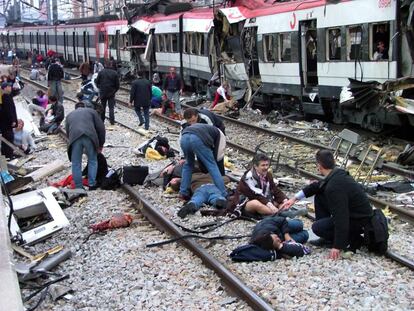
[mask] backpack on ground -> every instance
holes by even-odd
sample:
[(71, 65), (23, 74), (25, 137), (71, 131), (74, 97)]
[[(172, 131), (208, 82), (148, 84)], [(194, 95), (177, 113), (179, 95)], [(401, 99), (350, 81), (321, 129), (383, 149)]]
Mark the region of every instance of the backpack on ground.
[(379, 255), (383, 255), (386, 253), (388, 246), (388, 240), (389, 236), (388, 229), (388, 223), (387, 219), (383, 213), (381, 209), (375, 209), (374, 214), (364, 229), (364, 239), (369, 251), (373, 252)]
[(267, 250), (253, 244), (248, 244), (246, 245), (240, 246), (233, 250), (229, 255), (232, 260), (238, 262), (245, 262), (266, 261), (272, 261), (276, 260), (277, 256), (276, 251), (272, 250)]
[(114, 169), (110, 169), (108, 173), (102, 180), (100, 186), (101, 189), (106, 190), (113, 190), (117, 188), (121, 185), (121, 169), (117, 169), (117, 170)]
[(143, 185), (145, 179), (148, 175), (149, 171), (149, 167), (147, 166), (124, 166), (122, 169), (122, 183), (128, 184), (131, 185), (137, 185), (135, 184)]

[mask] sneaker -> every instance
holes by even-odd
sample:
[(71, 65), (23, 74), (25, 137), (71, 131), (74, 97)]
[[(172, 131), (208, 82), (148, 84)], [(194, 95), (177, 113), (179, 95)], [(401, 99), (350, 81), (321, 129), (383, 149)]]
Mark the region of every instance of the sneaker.
[(227, 200), (223, 199), (217, 199), (214, 205), (215, 208), (220, 209), (225, 209), (227, 206)]
[(310, 240), (309, 243), (314, 246), (319, 247), (324, 247), (331, 248), (332, 246), (332, 241), (327, 240), (323, 238), (319, 238), (315, 240)]
[(292, 208), (288, 210), (284, 211), (282, 211), (279, 215), (283, 217), (288, 217), (292, 219), (299, 216), (306, 216), (308, 213), (308, 211), (306, 207), (302, 207), (304, 208)]
[(188, 202), (179, 210), (177, 214), (180, 218), (184, 218), (189, 214), (193, 214), (197, 212), (197, 210), (196, 205), (192, 202)]

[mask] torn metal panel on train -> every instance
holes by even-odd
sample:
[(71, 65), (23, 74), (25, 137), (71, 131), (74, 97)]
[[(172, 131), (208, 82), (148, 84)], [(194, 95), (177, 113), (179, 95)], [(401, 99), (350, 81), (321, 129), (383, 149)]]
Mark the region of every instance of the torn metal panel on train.
[[(53, 194), (59, 192), (58, 188), (50, 187), (45, 188), (13, 196), (11, 196), (14, 212), (11, 219), (11, 232), (12, 238), (18, 240), (22, 244), (32, 244), (37, 241), (42, 240), (54, 233), (69, 225), (69, 222), (55, 198)], [(11, 210), (7, 207), (6, 210), (6, 216), (8, 217)]]

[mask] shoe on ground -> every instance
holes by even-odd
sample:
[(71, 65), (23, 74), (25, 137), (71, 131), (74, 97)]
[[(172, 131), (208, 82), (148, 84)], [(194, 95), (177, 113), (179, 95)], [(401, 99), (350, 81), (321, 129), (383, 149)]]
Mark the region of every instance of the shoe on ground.
[(214, 205), (215, 208), (220, 209), (225, 209), (227, 206), (227, 200), (223, 199), (217, 199)]
[(111, 125), (115, 125), (115, 122), (110, 122)]
[(317, 247), (324, 247), (331, 248), (332, 246), (332, 241), (327, 240), (323, 238), (317, 238), (319, 239), (311, 240), (309, 242), (310, 244)]
[(141, 126), (145, 123), (143, 122), (141, 122), (137, 125), (140, 126)]
[(197, 212), (197, 209), (194, 203), (192, 202), (188, 202), (179, 210), (177, 214), (180, 218), (184, 218), (189, 214), (193, 214)]
[(192, 198), (187, 195), (179, 194), (178, 199), (185, 202), (186, 202), (188, 201)]
[(98, 189), (100, 188), (96, 185), (92, 186), (89, 186), (88, 189), (89, 191), (93, 191)]

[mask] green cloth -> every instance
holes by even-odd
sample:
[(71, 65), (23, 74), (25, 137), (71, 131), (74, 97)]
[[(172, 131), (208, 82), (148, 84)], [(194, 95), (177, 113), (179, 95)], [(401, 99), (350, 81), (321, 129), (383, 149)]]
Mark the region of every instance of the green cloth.
[(162, 92), (160, 88), (156, 86), (152, 86), (152, 97), (157, 97), (155, 98), (161, 99), (162, 97)]

